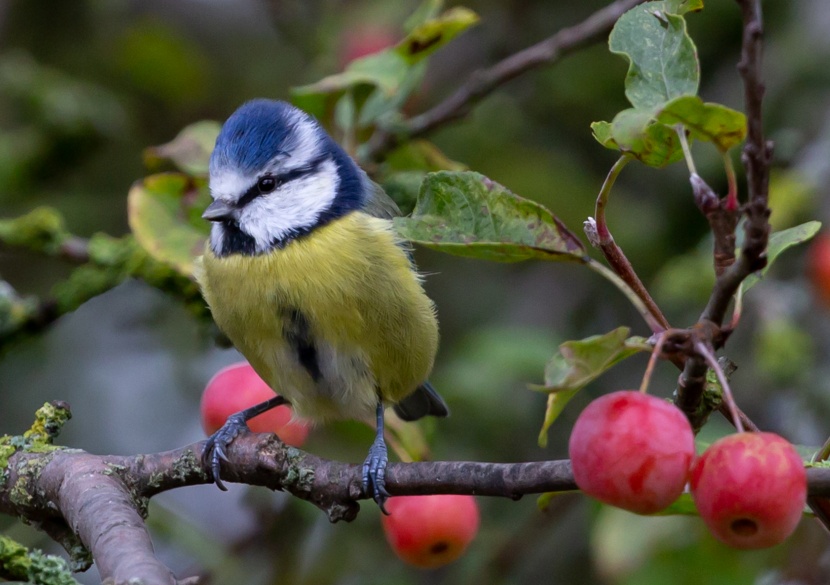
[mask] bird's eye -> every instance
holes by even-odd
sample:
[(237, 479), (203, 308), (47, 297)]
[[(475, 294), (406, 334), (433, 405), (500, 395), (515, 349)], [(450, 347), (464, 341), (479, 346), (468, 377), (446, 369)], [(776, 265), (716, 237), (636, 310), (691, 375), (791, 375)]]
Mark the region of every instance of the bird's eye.
[(278, 186), (278, 182), (276, 178), (272, 176), (262, 176), (258, 181), (257, 186), (260, 193), (265, 194), (272, 192)]

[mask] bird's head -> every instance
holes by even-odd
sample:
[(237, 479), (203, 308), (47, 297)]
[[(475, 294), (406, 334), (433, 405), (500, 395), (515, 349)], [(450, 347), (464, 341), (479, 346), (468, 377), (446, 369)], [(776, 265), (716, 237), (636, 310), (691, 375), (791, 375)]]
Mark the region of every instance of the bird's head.
[(314, 118), (285, 102), (262, 99), (257, 99), (244, 104), (234, 112), (222, 127), (210, 160), (210, 190), (213, 200), (202, 216), (214, 223), (211, 234), (211, 248), (218, 257), (233, 254), (255, 255), (265, 253), (311, 231), (315, 228), (362, 206), (368, 179), (341, 147), (327, 134)]

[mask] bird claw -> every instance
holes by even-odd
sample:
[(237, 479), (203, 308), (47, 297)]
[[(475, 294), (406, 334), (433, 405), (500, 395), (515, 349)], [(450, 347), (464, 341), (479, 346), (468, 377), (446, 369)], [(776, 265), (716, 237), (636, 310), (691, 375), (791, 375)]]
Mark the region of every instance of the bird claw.
[(382, 435), (377, 437), (370, 448), (369, 453), (363, 464), (362, 473), (362, 483), (365, 496), (371, 495), (383, 514), (389, 514), (385, 507), (385, 503), (390, 495), (385, 488), (385, 473), (388, 460), (388, 453), (386, 445)]
[(246, 420), (242, 413), (237, 413), (229, 417), (224, 425), (208, 438), (202, 456), (202, 464), (211, 470), (213, 481), (220, 490), (228, 491), (220, 476), (221, 462), (229, 460), (225, 451), (237, 436), (250, 431), (247, 425)]

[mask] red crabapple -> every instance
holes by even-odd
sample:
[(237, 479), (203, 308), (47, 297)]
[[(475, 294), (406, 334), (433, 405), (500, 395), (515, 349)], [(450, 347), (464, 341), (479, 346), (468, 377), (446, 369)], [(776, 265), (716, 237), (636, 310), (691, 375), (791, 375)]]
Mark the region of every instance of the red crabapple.
[(801, 458), (789, 442), (774, 433), (752, 433), (746, 432), (727, 436), (713, 443), (693, 465), (690, 482), (692, 495), (701, 517), (715, 537), (733, 547), (741, 549), (754, 549), (772, 546), (784, 541), (795, 529), (801, 517), (806, 501), (806, 472)]
[(686, 416), (670, 402), (636, 391), (618, 391), (598, 398), (588, 405), (578, 417), (570, 437), (569, 450), (575, 481), (583, 492), (603, 502), (640, 514), (649, 514), (662, 510), (676, 500), (683, 491), (695, 453), (694, 435)]
[[(230, 415), (274, 397), (274, 391), (264, 382), (247, 362), (239, 362), (220, 370), (208, 383), (202, 395), (200, 407), (203, 430), (209, 436), (222, 426)], [(300, 420), (292, 419), (292, 412), (289, 406), (282, 405), (248, 420), (248, 426), (254, 432), (274, 432), (287, 444), (299, 447), (303, 444), (309, 432), (309, 426)]]
[(390, 515), (381, 515), (382, 525), (388, 541), (395, 552), (403, 561), (420, 568), (437, 568), (456, 560), (462, 555), (478, 531), (480, 516), (478, 506), (472, 495), (450, 495), (438, 494), (419, 496), (396, 496), (389, 498), (385, 505)]
[(826, 305), (830, 305), (830, 234), (826, 233), (819, 233), (810, 245), (807, 256), (807, 272), (820, 299)]

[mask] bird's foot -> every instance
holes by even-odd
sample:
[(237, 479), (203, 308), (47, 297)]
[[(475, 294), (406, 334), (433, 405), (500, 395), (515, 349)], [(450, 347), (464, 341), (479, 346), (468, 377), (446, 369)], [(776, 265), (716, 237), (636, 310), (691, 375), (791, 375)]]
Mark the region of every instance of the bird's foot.
[(208, 438), (202, 456), (203, 465), (211, 470), (214, 482), (220, 490), (228, 491), (220, 477), (221, 461), (228, 461), (226, 453), (228, 447), (238, 435), (251, 432), (246, 422), (256, 416), (283, 404), (288, 404), (287, 400), (279, 394), (270, 399), (232, 415), (226, 420), (225, 424)]
[(250, 431), (242, 411), (229, 417), (223, 426), (208, 438), (202, 456), (203, 465), (211, 470), (214, 483), (221, 491), (227, 491), (227, 487), (223, 483), (220, 476), (221, 461), (228, 461), (226, 450), (236, 437)]
[(381, 433), (376, 438), (369, 450), (369, 454), (364, 462), (362, 470), (362, 483), (365, 496), (370, 494), (379, 507), (382, 513), (389, 514), (385, 507), (385, 501), (390, 497), (385, 487), (385, 474), (388, 461), (388, 455), (387, 446)]

